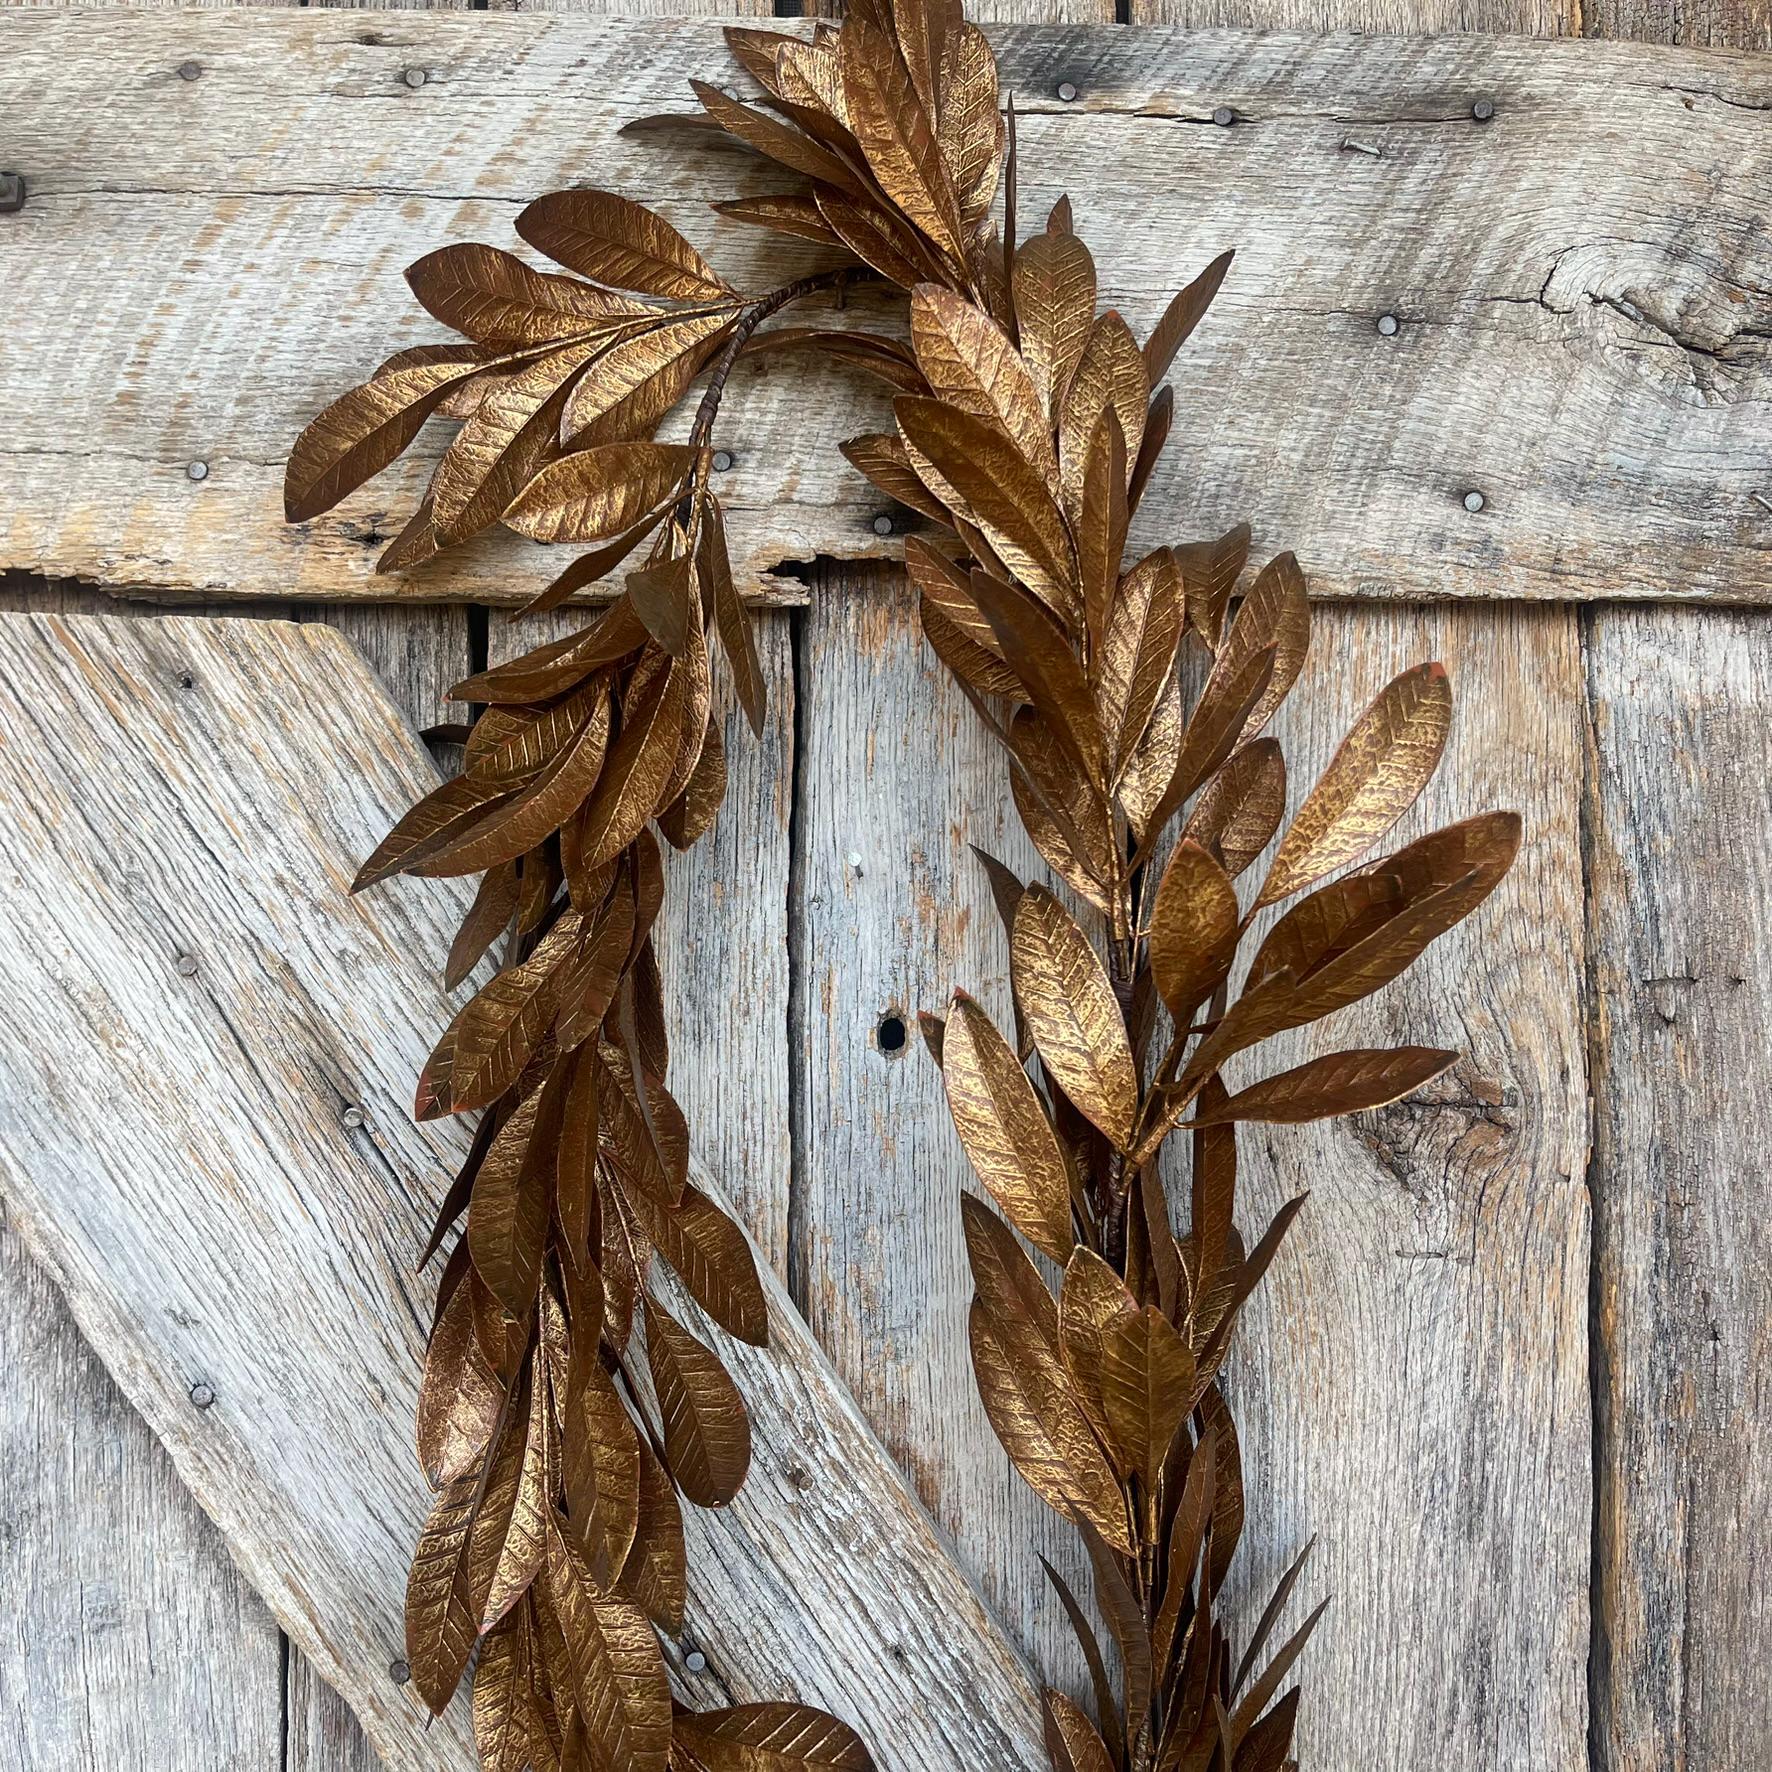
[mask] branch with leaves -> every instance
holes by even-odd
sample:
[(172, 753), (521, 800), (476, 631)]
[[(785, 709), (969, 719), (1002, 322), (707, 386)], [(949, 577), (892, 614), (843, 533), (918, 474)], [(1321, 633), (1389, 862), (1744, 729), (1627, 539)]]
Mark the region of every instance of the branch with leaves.
[[(873, 374), (894, 391), (894, 429), (843, 445), (856, 468), (930, 525), (905, 548), (927, 638), (1006, 750), (1014, 799), (1035, 846), (1081, 908), (983, 858), (1011, 942), (1014, 1027), (1004, 1035), (965, 992), (924, 1025), (963, 1145), (993, 1203), (962, 1201), (974, 1277), (970, 1348), (985, 1409), (1017, 1470), (1084, 1535), (1119, 1682), (1076, 1597), (1053, 1575), (1093, 1676), (1093, 1709), (1049, 1691), (1046, 1732), (1056, 1772), (1271, 1772), (1288, 1761), (1299, 1692), (1281, 1690), (1320, 1608), (1269, 1656), (1297, 1563), (1239, 1654), (1216, 1607), (1244, 1519), (1237, 1435), (1219, 1380), (1237, 1318), (1302, 1203), (1293, 1200), (1248, 1250), (1235, 1227), (1236, 1125), (1343, 1115), (1399, 1098), (1443, 1071), (1452, 1053), (1343, 1051), (1229, 1091), (1226, 1063), (1385, 985), (1494, 889), (1517, 849), (1518, 819), (1489, 813), (1365, 862), (1438, 765), (1452, 709), (1444, 670), (1418, 666), (1383, 689), (1292, 819), (1246, 907), (1238, 885), (1285, 825), (1285, 761), (1265, 728), (1301, 674), (1311, 631), (1304, 579), (1289, 554), (1245, 580), (1250, 531), (1124, 557), (1175, 409), (1164, 375), (1225, 277), (1228, 253), (1179, 294), (1141, 347), (1117, 311), (1098, 312), (1095, 268), (1062, 200), (1035, 234), (1016, 238), (1014, 124), (987, 40), (950, 2), (868, 0), (806, 38), (732, 28), (726, 38), (759, 92), (750, 104), (696, 83), (707, 121), (795, 178), (791, 190), (714, 205), (724, 215), (825, 249), (827, 268), (745, 295), (661, 217), (611, 192), (557, 191), (522, 211), (517, 232), (570, 276), (485, 245), (446, 246), (410, 268), (413, 293), (464, 341), (403, 351), (311, 423), (292, 452), (285, 503), (292, 522), (321, 513), (402, 453), (433, 415), (459, 426), (383, 570), (405, 569), (498, 523), (545, 542), (587, 545), (526, 608), (551, 609), (626, 566), (619, 593), (578, 632), (465, 681), (464, 769), (400, 822), (359, 875), (484, 875), (446, 966), (454, 987), (501, 941), (502, 965), (455, 1017), (420, 1078), (420, 1117), (480, 1111), (472, 1152), (443, 1201), (425, 1260), (448, 1244), (421, 1397), (418, 1446), (437, 1495), (407, 1593), (409, 1664), (426, 1702), (441, 1710), (479, 1643), (474, 1726), (488, 1772), (788, 1772), (869, 1765), (855, 1733), (817, 1710), (779, 1703), (696, 1714), (674, 1705), (656, 1632), (680, 1630), (686, 1581), (679, 1500), (719, 1507), (745, 1478), (750, 1429), (718, 1356), (659, 1305), (648, 1279), (659, 1256), (725, 1332), (759, 1341), (766, 1315), (745, 1237), (688, 1179), (688, 1128), (666, 1085), (668, 1041), (652, 930), (663, 896), (659, 835), (686, 848), (709, 826), (725, 790), (715, 672), (759, 728), (765, 691), (708, 470), (728, 378), (744, 353), (808, 345)], [(909, 297), (904, 332), (767, 325), (785, 309), (868, 281)], [(1187, 1229), (1174, 1228), (1162, 1153), (1187, 1132)], [(655, 434), (705, 377), (683, 442)], [(1062, 1270), (1055, 1296), (1029, 1248)]]

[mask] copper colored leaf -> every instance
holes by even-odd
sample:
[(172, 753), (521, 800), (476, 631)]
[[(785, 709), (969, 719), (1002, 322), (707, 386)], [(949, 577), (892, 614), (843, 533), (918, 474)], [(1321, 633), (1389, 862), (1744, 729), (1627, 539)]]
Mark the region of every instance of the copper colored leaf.
[(702, 1309), (727, 1332), (755, 1346), (768, 1344), (768, 1311), (749, 1240), (737, 1223), (708, 1196), (687, 1185), (673, 1205), (638, 1195), (633, 1198), (634, 1209), (652, 1243)]
[(476, 1638), (477, 1622), (471, 1605), (467, 1573), (468, 1545), (480, 1486), (478, 1470), (472, 1470), (448, 1483), (435, 1499), (414, 1554), (408, 1580), (405, 1608), (406, 1656), (414, 1688), (435, 1715), (445, 1710), (464, 1672)]
[(1445, 745), (1451, 714), (1451, 689), (1443, 665), (1432, 663), (1411, 668), (1392, 680), (1358, 720), (1292, 822), (1276, 854), (1258, 900), (1260, 905), (1274, 903), (1362, 855), (1411, 806), (1436, 768)]
[(532, 1371), (527, 1428), (521, 1433), (522, 1450), (512, 1504), (496, 1557), (493, 1576), (481, 1605), (483, 1628), (489, 1628), (507, 1614), (538, 1574), (546, 1560), (546, 1541), (552, 1509), (552, 1487), (557, 1475), (559, 1455), (555, 1424), (539, 1351)]
[(840, 445), (841, 452), (850, 463), (887, 497), (943, 525), (951, 521), (948, 509), (918, 476), (902, 439), (892, 435), (873, 433), (850, 439)]
[(1093, 947), (1058, 900), (1041, 886), (1027, 890), (1017, 909), (1011, 949), (1012, 976), (1016, 997), (1043, 1062), (1076, 1107), (1121, 1149), (1130, 1145), (1138, 1103), (1138, 1082), (1120, 1011), (1108, 977)]
[(1232, 262), (1234, 254), (1228, 251), (1218, 256), (1189, 284), (1174, 297), (1145, 344), (1143, 354), (1150, 382), (1154, 385), (1160, 382), (1170, 366), (1178, 349), (1192, 333), (1216, 294)]
[(1152, 907), (1149, 946), (1152, 975), (1165, 1005), (1176, 1018), (1187, 1016), (1224, 980), (1235, 953), (1239, 928), (1239, 909), (1235, 890), (1225, 869), (1197, 844), (1184, 838), (1176, 847), (1163, 874)]
[(666, 802), (665, 791), (678, 755), (687, 678), (679, 665), (669, 664), (658, 669), (630, 708), (624, 711), (623, 727), (611, 748), (588, 807), (582, 841), (586, 865), (594, 866), (621, 853)]
[(1042, 1695), (1046, 1745), (1054, 1772), (1115, 1772), (1114, 1763), (1102, 1738), (1082, 1710), (1068, 1696), (1048, 1687)]
[(548, 1178), (539, 1161), (529, 1160), (530, 1134), (534, 1131), (540, 1096), (531, 1096), (500, 1131), (475, 1182), (468, 1218), (468, 1240), (477, 1272), (513, 1318), (526, 1311), (535, 1294), (549, 1218)]
[(963, 224), (976, 225), (989, 211), (1000, 173), (1005, 133), (999, 113), (999, 86), (996, 62), (987, 38), (975, 24), (963, 23), (949, 35), (940, 63), (940, 100), (937, 130), (938, 143), (958, 198)]
[(452, 990), (470, 974), (494, 942), (508, 929), (517, 904), (518, 878), (514, 865), (508, 863), (487, 872), (452, 944), (446, 963), (445, 986)]
[(1236, 583), (1246, 564), (1251, 538), (1248, 524), (1239, 524), (1212, 541), (1185, 544), (1174, 549), (1186, 585), (1190, 621), (1210, 647), (1216, 648), (1220, 640), (1223, 622)]
[[(1111, 617), (1117, 617), (1116, 601), (1129, 517), (1125, 471), (1125, 445), (1114, 410), (1110, 406), (1103, 410), (1092, 437), (1084, 473), (1080, 512), (1076, 533), (1084, 623), (1090, 651), (1092, 676), (1101, 675), (1100, 653), (1106, 641)], [(1120, 718), (1105, 721), (1111, 732), (1119, 732)], [(1137, 651), (1122, 640), (1117, 652)], [(1135, 626), (1143, 627), (1142, 611)]]
[(726, 132), (779, 163), (851, 195), (863, 197), (867, 190), (861, 178), (840, 156), (803, 133), (736, 100), (708, 83), (692, 79), (689, 83), (710, 117)]
[(624, 197), (595, 189), (553, 192), (529, 204), (517, 217), (516, 230), (527, 242), (576, 273), (615, 287), (681, 299), (725, 298), (734, 292), (679, 232), (655, 213)]
[(1069, 1172), (1046, 1112), (1013, 1051), (978, 1004), (963, 992), (955, 993), (943, 1040), (942, 1070), (950, 1111), (975, 1172), (1011, 1222), (1042, 1252), (1062, 1262), (1073, 1247)]
[[(1233, 1095), (1211, 1114), (1211, 1119), (1294, 1123), (1358, 1112), (1388, 1104), (1414, 1091), (1449, 1069), (1459, 1056), (1454, 1052), (1409, 1046), (1383, 1050), (1352, 1049), (1324, 1056), (1264, 1080)], [(1211, 1123), (1197, 1114), (1194, 1124)]]
[(696, 463), (696, 451), (685, 446), (634, 442), (608, 444), (567, 454), (543, 469), (519, 494), (504, 515), (508, 526), (541, 541), (599, 541), (625, 532), (675, 496)]
[(908, 289), (937, 273), (939, 261), (933, 249), (894, 213), (860, 197), (852, 197), (822, 186), (816, 187), (813, 200), (828, 225), (853, 255), (891, 282)]
[(1059, 1334), (1064, 1358), (1083, 1409), (1122, 1475), (1133, 1467), (1111, 1425), (1103, 1397), (1103, 1364), (1105, 1339), (1117, 1318), (1136, 1315), (1137, 1305), (1121, 1276), (1094, 1250), (1079, 1244), (1068, 1259), (1062, 1283), (1059, 1306)]
[(1048, 724), (1030, 709), (1021, 709), (1013, 718), (1009, 733), (1009, 754), (1017, 766), (1011, 770), (1011, 788), (1017, 809), (1039, 852), (1070, 887), (1098, 910), (1108, 911), (1110, 899), (1106, 883), (1114, 871), (1114, 838), (1107, 806), (1099, 791), (1081, 774), (1072, 755), (1059, 742)]
[(1105, 770), (1105, 748), (1095, 702), (1073, 650), (1047, 612), (1031, 596), (975, 568), (969, 586), (975, 605), (989, 623), (999, 652), (1013, 670), (1045, 724), (1082, 771), (1087, 785), (1100, 784)]
[(1104, 410), (1112, 409), (1120, 428), (1128, 470), (1139, 453), (1151, 390), (1142, 357), (1123, 318), (1112, 309), (1095, 321), (1064, 397), (1059, 424), (1061, 470), (1066, 509), (1079, 512), (1091, 443)]
[(1183, 585), (1169, 550), (1159, 549), (1137, 562), (1119, 580), (1101, 636), (1099, 651), (1091, 663), (1091, 677), (1107, 747), (1109, 778), (1117, 782), (1147, 728), (1175, 664), (1185, 616)]
[(506, 1616), (482, 1643), (474, 1677), (472, 1707), (474, 1734), (483, 1772), (558, 1772), (558, 1760), (550, 1743), (537, 1689), (540, 1674), (535, 1661), (535, 1648), (525, 1609), (520, 1609)]
[(1096, 275), (1093, 259), (1081, 241), (1068, 232), (1035, 234), (1015, 252), (1012, 281), (1022, 350), (1055, 425), (1095, 319)]
[(841, 245), (841, 240), (821, 213), (816, 202), (810, 195), (784, 194), (720, 201), (713, 205), (716, 212), (737, 221), (826, 244)]
[(441, 1310), (427, 1348), (417, 1419), (417, 1438), (420, 1461), (433, 1487), (443, 1487), (468, 1471), (477, 1471), (499, 1422), (504, 1400), (497, 1378), (478, 1347), (470, 1288), (460, 1283)]
[[(561, 437), (575, 448), (643, 438), (678, 400), (732, 328), (737, 308), (724, 307), (702, 312), (690, 312), (629, 333), (608, 344), (577, 379), (564, 406), (560, 424)], [(618, 417), (613, 434), (603, 434)]]
[(803, 1704), (775, 1701), (700, 1712), (679, 1712), (674, 1722), (673, 1765), (680, 1760), (688, 1772), (871, 1772), (873, 1763), (863, 1742), (851, 1727), (826, 1713)]
[(1191, 1353), (1173, 1326), (1154, 1306), (1147, 1305), (1118, 1316), (1105, 1327), (1102, 1339), (1100, 1378), (1103, 1402), (1114, 1436), (1133, 1469), (1141, 1473), (1148, 1487), (1153, 1486), (1182, 1420), (1194, 1402), (1195, 1366)]
[(767, 692), (753, 630), (734, 584), (725, 534), (723, 513), (718, 500), (711, 497), (706, 502), (697, 558), (699, 578), (712, 597), (715, 627), (732, 670), (734, 689), (754, 735), (761, 737), (766, 713)]
[(1242, 601), (1219, 652), (1219, 667), (1235, 670), (1246, 659), (1271, 646), (1275, 661), (1266, 688), (1249, 713), (1238, 742), (1244, 744), (1251, 742), (1290, 692), (1302, 669), (1311, 641), (1311, 616), (1304, 578), (1292, 553), (1282, 554), (1264, 566)]
[(1044, 479), (998, 428), (934, 399), (902, 395), (894, 404), (894, 412), (917, 474), (944, 503), (980, 528), (1001, 558), (1047, 605), (1065, 619), (1072, 619), (1078, 608), (1075, 558), (1064, 520)]
[(676, 850), (685, 851), (692, 847), (711, 827), (724, 799), (727, 785), (727, 766), (724, 744), (718, 724), (709, 724), (699, 758), (683, 792), (658, 816), (658, 828)]
[(637, 1430), (610, 1376), (593, 1357), (583, 1361), (583, 1382), (576, 1395), (568, 1397), (564, 1416), (562, 1478), (571, 1530), (601, 1586), (610, 1587), (621, 1572), (635, 1538), (640, 1508), (641, 1454)]
[(1230, 877), (1235, 878), (1255, 860), (1273, 837), (1285, 812), (1286, 770), (1279, 744), (1271, 738), (1261, 738), (1236, 750), (1205, 786), (1183, 829), (1182, 836), (1217, 855)]
[(668, 1679), (660, 1647), (646, 1614), (631, 1603), (599, 1590), (581, 1556), (557, 1528), (548, 1534), (547, 1601), (565, 1639), (573, 1698), (594, 1763), (628, 1772), (665, 1772), (670, 1749), (671, 1703)]
[(686, 555), (668, 553), (629, 574), (626, 580), (627, 597), (653, 637), (668, 654), (681, 659), (690, 649), (690, 625), (692, 618), (699, 620), (700, 610), (695, 594), (692, 560)]
[(406, 278), (416, 297), (434, 317), (480, 344), (505, 347), (543, 344), (581, 332), (602, 330), (647, 312), (643, 307), (568, 277), (538, 272), (511, 254), (481, 243), (463, 243), (444, 247), (422, 257), (406, 269)]
[(390, 463), (404, 450), (451, 389), (474, 375), (486, 354), (473, 347), (436, 347), (426, 360), (388, 369), (344, 395), (309, 423), (294, 445), (286, 472), (284, 495), (286, 520), (293, 523), (316, 518)]
[(640, 1461), (638, 1515), (633, 1542), (621, 1574), (620, 1591), (640, 1605), (659, 1626), (674, 1637), (682, 1633), (686, 1595), (686, 1559), (681, 1510), (669, 1476), (642, 1437), (639, 1445)]
[(685, 1497), (700, 1507), (720, 1507), (733, 1500), (749, 1467), (751, 1448), (750, 1424), (738, 1391), (716, 1356), (649, 1297), (645, 1302), (647, 1349), (662, 1421), (666, 1455), (672, 1475)]

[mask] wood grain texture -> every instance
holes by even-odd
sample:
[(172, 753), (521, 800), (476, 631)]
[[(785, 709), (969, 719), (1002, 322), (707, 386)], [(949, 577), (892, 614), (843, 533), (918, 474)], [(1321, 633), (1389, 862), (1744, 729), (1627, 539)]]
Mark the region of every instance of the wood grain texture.
[[(434, 774), (356, 656), (320, 624), (8, 617), (0, 625), (5, 693), (0, 789), (13, 824), (17, 914), (4, 935), (0, 1181), (23, 1235), (62, 1287), (85, 1334), (161, 1438), (249, 1578), (320, 1672), (349, 1695), (382, 1757), (395, 1767), (468, 1764), (461, 1704), (430, 1732), (385, 1671), (398, 1648), (401, 1571), (425, 1498), (407, 1445), (429, 1284), (409, 1278), (411, 1248), (460, 1129), (412, 1126), (404, 1099), (444, 1008), (430, 965), (465, 894), (429, 883), (353, 901), (343, 895), (356, 855)], [(792, 1689), (845, 1710), (871, 1736), (885, 1768), (1037, 1763), (1037, 1725), (1025, 1677), (775, 1282), (770, 1281), (772, 1350), (736, 1350), (731, 1364), (755, 1411), (759, 1456), (740, 1502), (692, 1523), (691, 1564), (703, 1572), (690, 1624), (730, 1692), (757, 1697)], [(308, 703), (323, 718), (280, 728), (270, 710)], [(43, 784), (60, 779), (79, 819), (57, 818)], [(192, 1408), (198, 1382), (215, 1401)]]
[(1772, 1129), (1764, 1081), (1772, 996), (1772, 625), (1760, 616), (1605, 610), (1593, 623), (1587, 660), (1592, 704), (1588, 929), (1595, 1106), (1594, 1160), (1597, 1452), (1595, 1766), (1607, 1772), (1762, 1766), (1772, 1759), (1772, 1713), (1760, 1650), (1772, 1622), (1764, 1573), (1771, 1492), (1765, 1456), (1772, 1420), (1766, 1373), (1772, 1357), (1772, 1236), (1764, 1155)]
[[(1163, 532), (1245, 516), (1309, 555), (1325, 594), (1383, 597), (1669, 596), (1754, 601), (1772, 596), (1772, 520), (1753, 500), (1772, 435), (1766, 316), (1772, 261), (1759, 219), (1772, 196), (1764, 115), (1772, 74), (1758, 58), (1608, 44), (1095, 29), (1002, 28), (1005, 73), (1024, 103), (1026, 212), (1074, 185), (1109, 287), (1135, 324), (1148, 324), (1171, 289), (1227, 243), (1242, 256), (1183, 370), (1184, 427), (1147, 509)], [(52, 14), (0, 16), (34, 194), (0, 239), (15, 287), (22, 412), (4, 440), (16, 492), (0, 534), (0, 563), (206, 595), (364, 595), (373, 558), (428, 467), (424, 451), (333, 514), (295, 532), (275, 521), (281, 462), (300, 424), (385, 354), (428, 330), (398, 278), (404, 263), (449, 238), (508, 242), (517, 205), (549, 186), (587, 180), (646, 191), (741, 275), (762, 247), (733, 224), (697, 224), (710, 166), (669, 143), (614, 135), (635, 114), (684, 106), (684, 76), (726, 66), (706, 23), (410, 13), (394, 35), (300, 9), (265, 16)], [(761, 360), (732, 398), (734, 539), (748, 582), (785, 559), (886, 553), (854, 477), (826, 444), (878, 417), (880, 401), (838, 377)], [(511, 600), (547, 570), (534, 550), (503, 537), (422, 575), (425, 596)], [(734, 155), (717, 162), (737, 185), (768, 178)], [(1497, 106), (1487, 126), (1469, 114), (1476, 95)], [(1236, 390), (1190, 403), (1188, 387)]]

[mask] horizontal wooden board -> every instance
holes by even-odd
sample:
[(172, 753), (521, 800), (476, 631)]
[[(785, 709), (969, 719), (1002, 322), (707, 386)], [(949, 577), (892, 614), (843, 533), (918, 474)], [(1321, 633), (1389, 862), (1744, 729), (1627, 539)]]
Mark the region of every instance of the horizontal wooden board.
[[(0, 1190), (25, 1241), (65, 1291), (81, 1329), (150, 1425), (295, 1644), (349, 1697), (389, 1765), (431, 1771), (471, 1765), (463, 1703), (427, 1732), (420, 1706), (395, 1684), (405, 1563), (427, 1501), (409, 1441), (432, 1277), (412, 1278), (412, 1257), (461, 1140), (458, 1129), (409, 1122), (411, 1080), (445, 1014), (434, 966), (465, 897), (455, 886), (406, 882), (353, 901), (344, 895), (356, 859), (405, 802), (436, 778), (423, 751), (349, 647), (320, 623), (0, 617), (0, 798), (9, 826), (10, 913), (0, 937)], [(889, 1770), (947, 1772), (955, 1763), (1032, 1768), (1042, 1760), (1033, 1696), (1024, 1672), (767, 1268), (772, 1348), (727, 1348), (757, 1426), (753, 1473), (737, 1503), (713, 1516), (686, 1509), (694, 1585), (688, 1634), (710, 1666), (687, 1684), (705, 1699), (799, 1694), (854, 1719)], [(666, 1296), (702, 1333), (712, 1333), (686, 1299)]]
[[(1762, 57), (1612, 44), (1004, 26), (996, 35), (1023, 114), (1023, 216), (1071, 187), (1110, 299), (1146, 326), (1170, 290), (1226, 244), (1241, 251), (1218, 308), (1183, 361), (1177, 441), (1146, 510), (1164, 539), (1249, 516), (1264, 547), (1294, 546), (1323, 594), (1358, 597), (1772, 597), (1772, 474), (1772, 249), (1762, 223), (1772, 203), (1772, 69)], [(282, 460), (301, 423), (388, 353), (432, 330), (399, 281), (403, 265), (438, 244), (477, 237), (508, 245), (520, 203), (555, 185), (592, 182), (647, 196), (686, 225), (741, 282), (764, 277), (758, 238), (705, 215), (706, 196), (780, 183), (743, 156), (686, 149), (678, 132), (619, 137), (620, 124), (684, 102), (687, 75), (733, 76), (709, 22), (410, 13), (394, 25), (299, 8), (271, 13), (0, 13), (0, 58), (30, 198), (0, 225), (0, 266), (11, 294), (0, 564), (203, 596), (385, 595), (369, 571), (381, 543), (411, 507), (436, 445), (314, 525), (286, 530), (277, 509)], [(752, 588), (797, 601), (804, 587), (769, 572), (782, 561), (894, 551), (871, 527), (876, 503), (829, 445), (884, 418), (883, 401), (840, 376), (774, 359), (739, 381), (729, 401), (735, 541)], [(405, 595), (509, 601), (550, 570), (532, 546), (501, 536), (408, 580)]]

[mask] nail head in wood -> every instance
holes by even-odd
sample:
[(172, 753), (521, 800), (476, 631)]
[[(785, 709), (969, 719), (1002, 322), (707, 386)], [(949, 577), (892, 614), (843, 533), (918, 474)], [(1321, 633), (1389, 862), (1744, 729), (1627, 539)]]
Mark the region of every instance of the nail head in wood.
[(175, 961), (175, 970), (180, 976), (188, 978), (193, 976), (199, 971), (199, 961), (191, 954), (179, 954)]
[(195, 60), (186, 60), (180, 64), (177, 70), (178, 77), (185, 82), (193, 82), (200, 78), (203, 72), (202, 64)]
[(14, 172), (0, 173), (0, 213), (15, 213), (23, 208), (26, 195), (26, 184), (22, 175)]
[(1471, 115), (1476, 121), (1487, 122), (1494, 117), (1496, 108), (1494, 102), (1486, 97), (1481, 97), (1474, 102), (1471, 108)]
[(404, 83), (407, 87), (415, 90), (424, 86), (428, 79), (428, 72), (424, 68), (416, 66), (410, 66), (404, 70), (402, 77)]
[(1463, 506), (1468, 512), (1475, 513), (1482, 511), (1485, 507), (1486, 502), (1485, 497), (1480, 491), (1472, 490), (1466, 493), (1463, 498)]
[(189, 479), (194, 482), (201, 482), (207, 479), (209, 472), (208, 464), (202, 460), (193, 460), (187, 466), (186, 472)]
[(1399, 330), (1399, 321), (1395, 315), (1387, 313), (1380, 316), (1376, 323), (1376, 329), (1380, 335), (1387, 337), (1395, 336)]
[(397, 1684), (403, 1686), (410, 1681), (411, 1674), (409, 1664), (403, 1659), (397, 1659), (390, 1662), (388, 1669), (389, 1676)]
[(1370, 157), (1381, 157), (1381, 149), (1375, 144), (1350, 138), (1345, 138), (1342, 144), (1343, 148)]
[(715, 471), (726, 472), (733, 468), (735, 459), (731, 452), (723, 449), (715, 452), (712, 458), (712, 465)]
[(1236, 115), (1233, 109), (1227, 106), (1220, 106), (1214, 110), (1212, 120), (1219, 127), (1230, 127), (1236, 120)]
[(340, 1117), (341, 1123), (346, 1129), (353, 1130), (360, 1128), (365, 1124), (366, 1117), (363, 1108), (353, 1105), (345, 1108)]
[(700, 1673), (706, 1670), (708, 1664), (705, 1656), (700, 1650), (691, 1650), (684, 1656), (684, 1665), (687, 1671), (694, 1673)]
[(873, 532), (881, 536), (890, 536), (894, 531), (896, 526), (894, 518), (889, 513), (882, 513), (875, 516), (872, 522)]
[(200, 1410), (206, 1410), (212, 1406), (215, 1400), (216, 1394), (212, 1386), (204, 1381), (199, 1381), (191, 1386), (189, 1394), (193, 1406)]
[(1056, 89), (1056, 94), (1060, 101), (1068, 104), (1075, 102), (1079, 95), (1077, 86), (1072, 82), (1067, 80), (1059, 83)]

